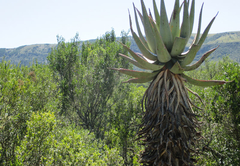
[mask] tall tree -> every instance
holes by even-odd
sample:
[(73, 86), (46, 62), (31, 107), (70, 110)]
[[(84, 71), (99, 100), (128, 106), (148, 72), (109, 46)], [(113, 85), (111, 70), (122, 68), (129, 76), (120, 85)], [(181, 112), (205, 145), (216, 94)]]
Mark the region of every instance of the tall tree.
[[(114, 69), (120, 72), (136, 78), (126, 81), (130, 83), (136, 83), (151, 82), (143, 97), (143, 101), (142, 106), (145, 112), (138, 134), (140, 138), (145, 146), (145, 150), (141, 155), (141, 162), (145, 165), (194, 165), (193, 150), (196, 141), (199, 134), (197, 131), (200, 126), (197, 119), (197, 115), (192, 111), (192, 106), (196, 106), (191, 101), (188, 95), (188, 91), (199, 96), (185, 87), (184, 82), (188, 82), (195, 85), (202, 86), (209, 86), (220, 85), (226, 83), (225, 81), (212, 81), (198, 80), (191, 78), (184, 74), (184, 71), (189, 71), (194, 70), (199, 67), (202, 63), (216, 48), (206, 52), (197, 63), (190, 65), (204, 41), (215, 18), (212, 19), (202, 35), (200, 33), (202, 13), (202, 8), (200, 14), (198, 31), (194, 40), (188, 51), (184, 54), (183, 52), (192, 32), (194, 19), (195, 0), (193, 0), (189, 11), (190, 1), (184, 0), (183, 9), (183, 21), (180, 29), (180, 12), (181, 8), (178, 0), (176, 0), (170, 21), (168, 21), (164, 0), (161, 0), (161, 8), (159, 13), (155, 0), (153, 1), (155, 17), (155, 21), (151, 13), (148, 13), (143, 1), (141, 0), (142, 10), (142, 14), (134, 7), (136, 21), (139, 37), (133, 30), (130, 16), (130, 26), (132, 35), (142, 54), (133, 52), (129, 47), (123, 44), (124, 47), (135, 60), (132, 59), (125, 55), (122, 56), (136, 66), (140, 68), (149, 70), (153, 72), (146, 71), (140, 72), (127, 69)], [(139, 27), (137, 16), (137, 12), (142, 22), (145, 32), (146, 40)]]
[(72, 40), (71, 42), (67, 43), (65, 41), (63, 37), (57, 36), (57, 40), (58, 42), (57, 47), (53, 48), (51, 52), (47, 58), (49, 63), (50, 68), (54, 71), (56, 80), (59, 84), (59, 88), (62, 94), (62, 103), (60, 115), (61, 114), (67, 115), (67, 110), (72, 107), (72, 104), (74, 100), (75, 82), (73, 82), (74, 76), (74, 72), (76, 69), (79, 57), (79, 49), (80, 43), (78, 38), (78, 34), (76, 34), (76, 35)]
[[(111, 106), (120, 98), (116, 99), (111, 98), (120, 85), (119, 81), (120, 75), (115, 73), (108, 69), (114, 66), (128, 66), (127, 60), (122, 60), (118, 54), (123, 51), (123, 47), (120, 44), (116, 42), (116, 38), (114, 30), (110, 31), (112, 32), (107, 32), (104, 36), (97, 40), (93, 43), (87, 42), (82, 44), (81, 57), (80, 55), (79, 67), (77, 71), (76, 78), (76, 86), (75, 93), (76, 91), (75, 102), (75, 109), (77, 110), (77, 114), (80, 120), (80, 125), (89, 130), (94, 132), (99, 137), (103, 137), (109, 117), (107, 116), (111, 109)], [(125, 44), (129, 45), (127, 40)], [(126, 33), (122, 38), (126, 37)]]

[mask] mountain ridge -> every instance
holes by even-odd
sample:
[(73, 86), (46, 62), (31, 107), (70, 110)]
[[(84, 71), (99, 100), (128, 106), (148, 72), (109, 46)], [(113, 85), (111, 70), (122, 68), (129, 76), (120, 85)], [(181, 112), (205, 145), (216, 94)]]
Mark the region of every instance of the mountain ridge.
[[(231, 59), (240, 63), (240, 31), (235, 31), (237, 32), (226, 32), (213, 34), (209, 34), (201, 48), (198, 52), (195, 58), (195, 61), (201, 58), (201, 57), (205, 52), (218, 46), (219, 46), (217, 50), (211, 54), (209, 59), (217, 61), (223, 57), (228, 55)], [(28, 65), (34, 61), (35, 59), (39, 63), (47, 63), (47, 57), (49, 53), (50, 53), (52, 48), (56, 46), (56, 44), (34, 44), (30, 45), (25, 45), (15, 48), (0, 48), (0, 61), (2, 61), (4, 57), (5, 59), (3, 60), (9, 61), (10, 59), (11, 63), (17, 64), (20, 62), (24, 65)], [(131, 49), (136, 52), (140, 52), (136, 44), (131, 36), (129, 38), (131, 42)], [(190, 38), (187, 47), (189, 47), (191, 43), (194, 39), (194, 33)], [(92, 40), (81, 41), (83, 42), (90, 41), (88, 42), (93, 42), (97, 39), (90, 39)]]

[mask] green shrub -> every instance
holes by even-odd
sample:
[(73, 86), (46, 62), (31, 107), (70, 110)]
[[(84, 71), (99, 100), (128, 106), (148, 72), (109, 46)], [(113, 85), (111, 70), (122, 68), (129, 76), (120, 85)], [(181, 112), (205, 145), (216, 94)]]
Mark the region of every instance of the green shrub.
[(53, 113), (49, 112), (33, 112), (31, 117), (29, 121), (27, 121), (27, 131), (21, 144), (17, 149), (17, 159), (19, 164), (28, 165), (41, 165), (47, 163), (51, 165), (52, 164), (48, 162), (51, 161), (50, 149), (53, 143), (54, 139), (54, 134), (53, 132), (56, 125), (56, 119)]
[(68, 127), (64, 127), (59, 130), (55, 130), (55, 139), (53, 147), (51, 151), (53, 158), (53, 165), (123, 165), (123, 158), (119, 155), (119, 151), (115, 148), (109, 148), (100, 140), (96, 139), (94, 134), (90, 134), (88, 130), (79, 129), (76, 127), (70, 126)]
[(32, 112), (35, 112), (39, 110), (55, 111), (55, 112), (59, 111), (57, 107), (59, 102), (58, 98), (62, 97), (61, 96), (56, 89), (56, 84), (52, 82), (51, 73), (49, 69), (46, 65), (42, 65), (34, 64), (33, 66), (29, 67), (12, 65), (8, 62), (2, 61), (0, 64), (0, 132), (0, 165), (16, 165), (16, 147), (20, 146), (23, 139), (27, 131), (27, 122), (31, 116)]

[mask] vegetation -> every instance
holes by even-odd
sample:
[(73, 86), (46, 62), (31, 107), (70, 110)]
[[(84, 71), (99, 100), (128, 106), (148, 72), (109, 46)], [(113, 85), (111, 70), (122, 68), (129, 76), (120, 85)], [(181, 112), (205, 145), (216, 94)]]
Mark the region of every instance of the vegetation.
[[(122, 47), (116, 40), (114, 31), (112, 30), (93, 43), (82, 43), (81, 49), (79, 49), (79, 43), (77, 35), (72, 41), (66, 43), (62, 37), (58, 37), (58, 44), (48, 56), (49, 64), (46, 65), (35, 63), (28, 67), (23, 65), (15, 65), (3, 60), (0, 66), (0, 72), (1, 76), (0, 85), (0, 115), (1, 119), (0, 124), (1, 129), (0, 140), (0, 165), (125, 165), (138, 165), (137, 161), (140, 148), (134, 140), (140, 111), (139, 105), (140, 97), (145, 88), (124, 84), (117, 80), (126, 78), (110, 70), (109, 64), (130, 67), (127, 63), (118, 56), (118, 52), (124, 52)], [(126, 32), (122, 32), (121, 42), (130, 45), (128, 41)]]
[(221, 86), (217, 86), (210, 88), (200, 88), (192, 86), (189, 83), (188, 87), (197, 92), (202, 99), (204, 103), (204, 107), (199, 102), (195, 101), (196, 105), (205, 108), (204, 110), (198, 112), (201, 117), (199, 118), (203, 123), (201, 127), (202, 131), (202, 138), (198, 146), (199, 148), (198, 158), (199, 160), (199, 165), (239, 165), (240, 160), (239, 147), (239, 139), (240, 141), (239, 132), (240, 127), (239, 114), (239, 97), (240, 93), (239, 84), (240, 77), (239, 72), (240, 67), (238, 63), (231, 61), (227, 56), (224, 59), (218, 62), (213, 62), (207, 61), (203, 67), (196, 71), (188, 73), (189, 75), (203, 79), (217, 79), (231, 81), (233, 82)]
[[(133, 68), (118, 56), (118, 52), (126, 53), (120, 44), (116, 42), (114, 31), (107, 32), (104, 36), (92, 43), (84, 43), (84, 48), (78, 49), (76, 61), (72, 67), (65, 70), (73, 70), (74, 100), (67, 100), (69, 106), (64, 111), (62, 105), (68, 98), (64, 97), (64, 89), (62, 89), (60, 75), (57, 70), (53, 68), (54, 62), (46, 65), (34, 63), (30, 66), (12, 64), (3, 60), (0, 64), (0, 159), (0, 165), (136, 165), (140, 165), (138, 155), (144, 148), (134, 140), (143, 114), (141, 110), (141, 99), (149, 83), (139, 85), (129, 84), (122, 84), (120, 80), (126, 80), (127, 77), (106, 69), (118, 65)], [(202, 79), (235, 80), (231, 83), (211, 88), (200, 88), (189, 83), (188, 87), (198, 93), (204, 102), (204, 107), (193, 94), (189, 94), (194, 104), (205, 109), (197, 111), (199, 121), (203, 122), (201, 128), (202, 138), (197, 145), (198, 149), (196, 158), (199, 165), (240, 165), (239, 154), (240, 150), (239, 145), (239, 112), (235, 109), (240, 105), (239, 97), (240, 66), (236, 63), (226, 58), (218, 63), (206, 61), (204, 66), (193, 72), (187, 72), (189, 76)], [(99, 85), (105, 87), (104, 82), (109, 79), (107, 86), (112, 81), (113, 91), (106, 104), (100, 97), (104, 91), (99, 92), (95, 90)], [(62, 54), (67, 54), (78, 41), (76, 37), (66, 44), (62, 37), (59, 37), (59, 50), (66, 49)], [(121, 41), (129, 46), (125, 33), (123, 31)], [(106, 80), (95, 79), (97, 71)], [(63, 57), (54, 50), (49, 56)], [(103, 63), (106, 55), (108, 54), (110, 63)], [(104, 76), (105, 71), (111, 72), (110, 77)], [(114, 48), (116, 52), (108, 52)], [(89, 125), (95, 122), (99, 125)], [(96, 104), (90, 102), (94, 99)], [(105, 69), (100, 66), (106, 65)], [(90, 108), (95, 108), (92, 112)], [(68, 64), (67, 60), (63, 63)], [(81, 118), (80, 114), (85, 115)], [(96, 58), (98, 54), (102, 55)], [(108, 40), (112, 38), (114, 41)]]
[[(133, 31), (131, 17), (130, 18), (130, 28), (135, 41), (142, 54), (136, 53), (127, 46), (122, 44), (134, 59), (132, 59), (125, 55), (119, 54), (124, 58), (137, 67), (151, 71), (152, 72), (141, 71), (137, 71), (121, 68), (113, 68), (121, 73), (134, 77), (136, 77), (125, 82), (132, 83), (140, 83), (151, 82), (143, 96), (142, 103), (142, 108), (144, 115), (138, 133), (138, 138), (146, 148), (141, 154), (141, 158), (140, 162), (144, 165), (164, 165), (162, 166), (172, 165), (176, 166), (181, 165), (194, 165), (198, 161), (194, 158), (199, 150), (195, 150), (196, 144), (201, 137), (200, 131), (200, 124), (198, 120), (199, 115), (194, 112), (192, 107), (201, 109), (190, 100), (188, 92), (190, 92), (202, 101), (198, 94), (189, 89), (185, 86), (185, 82), (195, 85), (205, 87), (220, 85), (227, 83), (226, 81), (210, 81), (195, 79), (185, 75), (185, 71), (193, 71), (197, 69), (211, 53), (215, 51), (217, 47), (208, 51), (195, 63), (190, 65), (203, 44), (212, 25), (216, 17), (213, 18), (204, 31), (200, 36), (202, 16), (202, 7), (200, 13), (198, 31), (188, 50), (184, 52), (187, 43), (191, 35), (194, 21), (195, 4), (195, 0), (193, 0), (189, 11), (190, 1), (184, 0), (183, 6), (180, 7), (179, 0), (176, 0), (170, 21), (168, 21), (164, 0), (161, 0), (160, 16), (155, 1), (153, 1), (155, 19), (150, 12), (148, 13), (143, 0), (141, 0), (142, 10), (142, 14), (134, 5), (135, 18), (138, 35)], [(144, 27), (145, 35), (141, 32), (137, 16), (139, 16)], [(183, 9), (183, 17), (181, 27), (180, 24), (180, 12), (182, 7)], [(232, 117), (239, 113), (235, 110), (230, 118), (236, 120)], [(236, 133), (238, 136), (238, 127), (235, 127)]]
[[(83, 42), (79, 40), (78, 33), (70, 42), (65, 42), (63, 37), (57, 35), (57, 45), (44, 45), (24, 46), (14, 49), (0, 49), (0, 165), (26, 166), (35, 165), (107, 165), (123, 165), (127, 166), (150, 165), (234, 165), (240, 165), (240, 65), (228, 57), (216, 62), (212, 61), (212, 57), (208, 58), (216, 49), (212, 49), (215, 44), (220, 43), (220, 52), (225, 55), (229, 54), (239, 61), (239, 57), (237, 47), (239, 43), (237, 33), (211, 35), (207, 38), (208, 32), (215, 18), (211, 21), (202, 35), (200, 35), (200, 26), (195, 38), (191, 35), (194, 17), (194, 0), (190, 6), (190, 1), (184, 0), (184, 4), (180, 8), (179, 0), (175, 0), (175, 7), (169, 24), (167, 18), (163, 0), (161, 0), (161, 6), (160, 15), (154, 0), (154, 19), (152, 13), (148, 13), (142, 0), (142, 14), (134, 7), (135, 16), (138, 32), (138, 36), (133, 30), (130, 16), (130, 28), (133, 38), (129, 38), (127, 33), (123, 31), (120, 38), (116, 38), (114, 30), (107, 32), (100, 38), (93, 41)], [(146, 39), (140, 30), (137, 16), (140, 16), (146, 35)], [(179, 16), (181, 8), (183, 9), (183, 22), (181, 28)], [(234, 51), (226, 52), (225, 47), (235, 46)], [(199, 54), (202, 50), (207, 51), (200, 60)], [(221, 56), (216, 51), (213, 58), (217, 59)], [(136, 53), (136, 46), (141, 50), (142, 54)], [(201, 25), (202, 10), (200, 11), (199, 25)], [(189, 50), (186, 54), (182, 53), (189, 46)], [(202, 80), (222, 80), (220, 81), (200, 81)], [(137, 77), (129, 80), (129, 76)], [(43, 50), (44, 56), (40, 56)], [(133, 68), (139, 70), (134, 72)], [(191, 65), (195, 60), (196, 64)]]

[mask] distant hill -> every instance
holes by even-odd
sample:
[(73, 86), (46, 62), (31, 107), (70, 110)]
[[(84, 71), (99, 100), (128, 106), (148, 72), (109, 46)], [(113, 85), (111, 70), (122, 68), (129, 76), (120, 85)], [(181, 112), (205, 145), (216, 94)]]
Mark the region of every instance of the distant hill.
[[(208, 35), (208, 36), (202, 47), (197, 54), (195, 60), (197, 60), (207, 51), (218, 46), (220, 47), (215, 51), (215, 52), (211, 54), (210, 59), (216, 61), (220, 59), (225, 56), (229, 55), (230, 58), (240, 63), (240, 32), (227, 32), (223, 33), (213, 34)], [(4, 48), (0, 48), (0, 60), (1, 62), (3, 58), (5, 55), (5, 60), (11, 60), (11, 64), (12, 63), (18, 64), (20, 62), (24, 65), (28, 65), (34, 61), (32, 60), (37, 60), (39, 64), (40, 63), (47, 63), (47, 59), (46, 58), (51, 51), (52, 48), (56, 46), (56, 44), (36, 44), (34, 45), (29, 45), (23, 46), (16, 48), (8, 49)], [(131, 49), (136, 52), (140, 52), (136, 44), (132, 38), (130, 36), (131, 44)], [(192, 35), (187, 46), (189, 47), (194, 38)], [(94, 43), (94, 40), (89, 41)]]
[(34, 61), (36, 60), (40, 63), (47, 63), (47, 57), (49, 53), (50, 53), (52, 48), (56, 46), (56, 44), (35, 44), (33, 45), (28, 45), (22, 46), (15, 48), (8, 49), (4, 48), (0, 48), (0, 62), (5, 56), (5, 60), (8, 61), (9, 61), (10, 59), (11, 63), (18, 64), (20, 61), (22, 65), (28, 65)]

